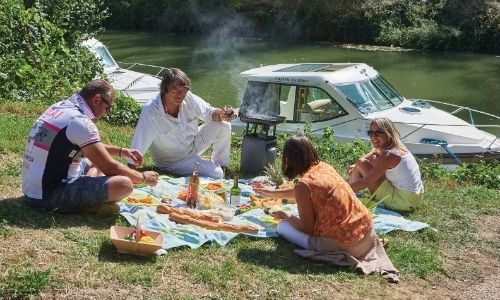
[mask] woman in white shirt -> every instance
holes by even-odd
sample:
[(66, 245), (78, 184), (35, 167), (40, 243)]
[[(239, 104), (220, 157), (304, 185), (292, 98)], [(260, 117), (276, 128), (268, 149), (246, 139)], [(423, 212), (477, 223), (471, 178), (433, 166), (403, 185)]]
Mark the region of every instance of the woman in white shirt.
[[(235, 116), (232, 110), (213, 107), (201, 98), (190, 91), (191, 85), (191, 80), (182, 70), (175, 68), (166, 69), (160, 88), (160, 93), (143, 107), (141, 114), (132, 139), (131, 147), (145, 153), (149, 150), (155, 164), (160, 170), (165, 171), (177, 176), (188, 176), (192, 174), (194, 162), (199, 164), (199, 175), (214, 178), (223, 178), (223, 168), (229, 163), (230, 157), (231, 135), (231, 126), (230, 122)], [(210, 160), (204, 159), (200, 156), (210, 147), (214, 148)], [(205, 123), (199, 127), (199, 120)]]
[(376, 118), (371, 122), (368, 134), (373, 147), (372, 151), (360, 159), (353, 165), (349, 167), (349, 177), (348, 181), (351, 187), (355, 192), (367, 188), (377, 201), (383, 201), (386, 208), (401, 211), (412, 211), (418, 206), (422, 199), (423, 187), (419, 167), (414, 157), (404, 145), (400, 138), (399, 134), (392, 121), (386, 118)]

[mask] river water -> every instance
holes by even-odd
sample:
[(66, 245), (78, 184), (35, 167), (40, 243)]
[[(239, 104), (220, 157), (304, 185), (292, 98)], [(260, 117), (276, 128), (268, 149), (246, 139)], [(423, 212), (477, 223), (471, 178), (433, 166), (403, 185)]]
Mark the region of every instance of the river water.
[[(169, 35), (151, 33), (108, 32), (97, 38), (105, 43), (117, 62), (136, 62), (168, 67), (176, 67), (185, 71), (193, 82), (192, 91), (214, 106), (222, 106), (226, 104), (238, 106), (246, 84), (239, 77), (239, 72), (262, 65), (282, 63), (343, 62), (364, 62), (375, 68), (397, 89), (407, 98), (416, 98), (436, 100), (466, 106), (500, 116), (500, 56), (464, 53), (413, 51), (394, 51), (347, 49), (325, 43), (303, 44), (286, 44), (266, 41), (242, 39), (215, 34), (207, 36)], [(492, 123), (491, 119), (476, 117), (476, 123), (485, 124), (498, 124), (498, 121)]]

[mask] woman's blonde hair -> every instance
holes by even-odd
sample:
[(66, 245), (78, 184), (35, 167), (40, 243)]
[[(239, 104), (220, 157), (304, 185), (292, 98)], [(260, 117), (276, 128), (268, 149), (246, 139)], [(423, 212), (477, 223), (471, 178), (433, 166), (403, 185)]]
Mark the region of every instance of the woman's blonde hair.
[(400, 135), (394, 124), (390, 119), (381, 117), (373, 119), (371, 123), (375, 123), (388, 137), (389, 144), (393, 147), (404, 151), (408, 151), (404, 144), (401, 140)]

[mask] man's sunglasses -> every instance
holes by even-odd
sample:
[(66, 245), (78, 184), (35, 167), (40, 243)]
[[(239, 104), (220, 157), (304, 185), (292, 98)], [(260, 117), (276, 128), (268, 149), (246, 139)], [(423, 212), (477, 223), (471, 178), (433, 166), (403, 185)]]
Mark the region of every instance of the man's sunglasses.
[(368, 130), (367, 133), (368, 136), (371, 137), (375, 136), (377, 137), (381, 137), (384, 133), (383, 131), (379, 130), (374, 131), (370, 130)]
[(107, 106), (106, 111), (106, 113), (109, 113), (110, 108), (111, 110), (112, 104), (108, 101), (107, 101), (103, 95), (104, 94), (100, 94), (101, 98)]

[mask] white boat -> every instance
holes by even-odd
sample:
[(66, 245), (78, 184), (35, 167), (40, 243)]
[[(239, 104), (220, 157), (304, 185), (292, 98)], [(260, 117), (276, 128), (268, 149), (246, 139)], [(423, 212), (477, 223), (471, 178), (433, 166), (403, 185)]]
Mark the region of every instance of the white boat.
[[(500, 119), (498, 116), (454, 105), (454, 111), (449, 113), (432, 105), (428, 102), (447, 104), (442, 102), (405, 98), (384, 79), (376, 70), (364, 63), (308, 63), (304, 64), (284, 64), (263, 66), (245, 71), (240, 74), (248, 82), (238, 114), (249, 116), (259, 114), (285, 117), (286, 121), (277, 125), (277, 131), (293, 133), (304, 132), (304, 128), (308, 126), (312, 135), (322, 136), (325, 127), (331, 127), (334, 132), (334, 140), (341, 143), (350, 142), (358, 138), (370, 142), (367, 133), (371, 120), (378, 117), (387, 117), (394, 122), (405, 144), (414, 155), (425, 158), (440, 157), (443, 162), (460, 163), (460, 160), (480, 159), (485, 160), (500, 158), (500, 141), (498, 137), (480, 129), (482, 125), (474, 125), (474, 121), (466, 122), (455, 115), (461, 111), (481, 113), (495, 120), (496, 125), (484, 125), (499, 130)], [(247, 125), (240, 120), (233, 121), (233, 130), (242, 132)]]
[[(123, 68), (119, 66), (103, 43), (94, 38), (83, 41), (83, 45), (96, 54), (102, 63), (104, 68), (104, 72), (107, 76), (109, 81), (115, 89), (136, 100), (139, 104), (143, 105), (158, 94), (161, 81), (159, 75), (164, 69), (164, 68), (152, 65), (136, 63), (130, 64), (129, 68)], [(152, 71), (152, 75), (132, 70), (135, 68), (146, 68)], [(126, 63), (119, 63), (123, 65)]]

